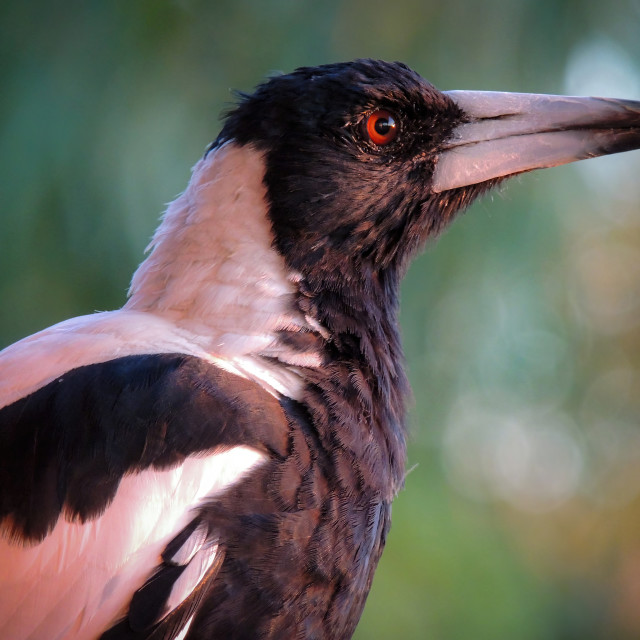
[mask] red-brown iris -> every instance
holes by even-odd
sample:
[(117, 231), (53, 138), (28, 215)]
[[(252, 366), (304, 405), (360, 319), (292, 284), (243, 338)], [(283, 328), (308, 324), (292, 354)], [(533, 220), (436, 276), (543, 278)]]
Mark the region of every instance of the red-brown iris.
[(393, 115), (388, 110), (378, 109), (367, 116), (364, 122), (364, 132), (369, 139), (375, 144), (379, 146), (383, 146), (390, 143), (396, 138), (398, 131), (397, 121)]

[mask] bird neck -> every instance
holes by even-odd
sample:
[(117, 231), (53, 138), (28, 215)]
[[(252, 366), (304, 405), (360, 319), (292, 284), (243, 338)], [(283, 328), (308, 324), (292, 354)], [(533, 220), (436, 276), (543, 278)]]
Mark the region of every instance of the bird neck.
[[(409, 391), (397, 322), (399, 278), (395, 272), (368, 270), (360, 264), (355, 270), (346, 261), (336, 269), (335, 257), (328, 265), (317, 264), (312, 274), (301, 281), (298, 303), (306, 317), (311, 317), (329, 333), (323, 349), (323, 368), (308, 372), (309, 386), (305, 400), (315, 414), (321, 437), (327, 438), (328, 448), (336, 450), (335, 441), (345, 446), (347, 459), (352, 451), (360, 452), (351, 459), (359, 477), (383, 497), (390, 500), (403, 485), (406, 456), (406, 402)], [(317, 407), (328, 407), (330, 419)]]
[[(187, 333), (190, 340), (241, 375), (255, 380), (275, 394), (305, 403), (309, 407), (318, 404), (335, 412), (339, 398), (342, 413), (325, 424), (317, 423), (322, 438), (331, 438), (337, 423), (344, 437), (349, 433), (361, 442), (371, 441), (392, 464), (392, 478), (380, 479), (380, 488), (399, 487), (404, 466), (404, 409), (407, 387), (397, 326), (398, 278), (391, 270), (379, 272), (349, 263), (351, 258), (319, 260), (305, 275), (293, 269), (274, 247), (273, 229), (269, 219), (263, 155), (251, 147), (227, 143), (211, 152), (195, 166), (188, 188), (169, 206), (150, 244), (150, 253), (134, 275), (126, 308), (162, 316)], [(370, 481), (379, 482), (374, 473)]]
[(282, 257), (272, 248), (272, 233), (266, 210), (266, 190), (263, 184), (264, 164), (260, 152), (228, 143), (208, 155), (196, 164), (188, 187), (168, 208), (148, 248), (150, 253), (133, 276), (126, 308), (149, 312), (163, 317), (198, 337), (205, 349), (222, 357), (229, 357), (258, 353), (271, 342), (278, 331), (305, 323), (294, 310), (295, 276), (287, 268)]

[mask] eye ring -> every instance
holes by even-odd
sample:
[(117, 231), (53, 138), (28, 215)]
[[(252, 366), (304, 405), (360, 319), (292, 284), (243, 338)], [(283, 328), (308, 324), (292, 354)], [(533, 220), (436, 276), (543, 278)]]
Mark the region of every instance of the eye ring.
[(363, 133), (372, 143), (378, 146), (383, 146), (392, 142), (397, 136), (399, 128), (397, 120), (389, 111), (382, 109), (378, 109), (367, 115), (363, 123)]

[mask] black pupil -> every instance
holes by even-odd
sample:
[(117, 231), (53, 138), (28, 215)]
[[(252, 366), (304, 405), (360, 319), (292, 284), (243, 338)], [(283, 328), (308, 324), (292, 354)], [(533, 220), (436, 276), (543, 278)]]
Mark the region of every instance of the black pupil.
[(379, 117), (375, 122), (374, 127), (375, 131), (379, 134), (384, 136), (388, 134), (392, 128), (393, 124), (393, 120), (387, 117)]

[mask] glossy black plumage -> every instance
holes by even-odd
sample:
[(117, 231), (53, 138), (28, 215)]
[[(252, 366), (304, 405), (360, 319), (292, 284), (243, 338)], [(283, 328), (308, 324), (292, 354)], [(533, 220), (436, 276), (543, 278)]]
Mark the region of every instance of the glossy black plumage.
[[(362, 270), (400, 269), (428, 235), (438, 232), (453, 215), (489, 184), (434, 197), (426, 190), (440, 151), (456, 126), (466, 119), (457, 104), (403, 64), (364, 60), (296, 70), (293, 74), (273, 77), (231, 111), (214, 146), (230, 140), (253, 145), (267, 154), (266, 181), (276, 245), (291, 266), (304, 272), (307, 278), (333, 278), (334, 282), (318, 282), (318, 290), (351, 285), (349, 277), (368, 277)], [(399, 114), (400, 133), (390, 145), (381, 148), (371, 143), (360, 129), (365, 115), (379, 107)], [(337, 269), (350, 269), (343, 278), (337, 278)]]

